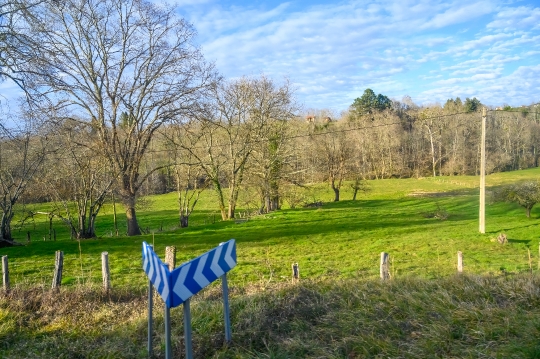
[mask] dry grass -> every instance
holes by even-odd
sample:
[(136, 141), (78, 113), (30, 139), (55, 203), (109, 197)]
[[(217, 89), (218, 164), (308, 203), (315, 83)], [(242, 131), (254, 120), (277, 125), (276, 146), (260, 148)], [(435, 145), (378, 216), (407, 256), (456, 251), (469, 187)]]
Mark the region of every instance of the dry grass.
[[(434, 280), (403, 278), (385, 283), (369, 280), (305, 281), (297, 285), (281, 284), (232, 288), (231, 307), (233, 330), (233, 345), (227, 349), (223, 342), (222, 304), (219, 286), (212, 286), (193, 299), (192, 308), (195, 357), (200, 358), (534, 358), (540, 357), (540, 277), (522, 274), (508, 277), (458, 276)], [(108, 295), (97, 289), (72, 288), (56, 294), (44, 289), (16, 290), (0, 297), (0, 357), (5, 358), (146, 358), (146, 293), (115, 289)], [(154, 349), (156, 358), (164, 358), (162, 304), (156, 296)], [(176, 307), (172, 312), (172, 335), (175, 359), (182, 357), (182, 309)]]

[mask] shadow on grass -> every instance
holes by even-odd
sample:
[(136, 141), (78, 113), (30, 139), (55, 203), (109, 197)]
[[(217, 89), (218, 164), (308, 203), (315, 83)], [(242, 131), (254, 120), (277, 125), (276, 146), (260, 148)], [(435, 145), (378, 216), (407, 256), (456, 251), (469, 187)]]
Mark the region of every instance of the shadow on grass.
[[(386, 236), (399, 236), (425, 232), (445, 226), (444, 222), (450, 222), (455, 225), (478, 219), (478, 207), (475, 195), (478, 190), (462, 189), (439, 193), (437, 196), (407, 196), (391, 199), (348, 200), (324, 203), (321, 208), (304, 208), (288, 209), (254, 217), (250, 220), (240, 225), (232, 221), (221, 221), (214, 210), (200, 210), (193, 215), (190, 227), (159, 231), (155, 230), (156, 226), (164, 226), (177, 225), (177, 212), (173, 210), (162, 210), (139, 213), (140, 227), (149, 227), (153, 233), (135, 237), (102, 237), (96, 240), (86, 240), (81, 242), (85, 254), (97, 255), (103, 250), (119, 255), (138, 255), (134, 247), (140, 247), (142, 241), (155, 242), (159, 249), (167, 245), (175, 245), (190, 253), (202, 253), (224, 241), (233, 238), (240, 242), (246, 242), (253, 246), (281, 243), (318, 236), (345, 240), (362, 238), (372, 232), (384, 231)], [(54, 250), (60, 249), (71, 254), (79, 254), (79, 245), (77, 241), (62, 240), (57, 242), (33, 242), (27, 247), (6, 249), (7, 254), (23, 258), (45, 255), (54, 258)], [(515, 210), (512, 204), (500, 203), (487, 208), (489, 216), (504, 216), (511, 210)], [(425, 218), (424, 214), (438, 208), (442, 208), (450, 214), (445, 221), (434, 218)], [(100, 217), (100, 229), (104, 230), (113, 223), (110, 215)], [(513, 228), (525, 228), (537, 224), (532, 224)], [(211, 224), (215, 216), (216, 222)]]
[(509, 238), (507, 239), (508, 243), (514, 243), (529, 244), (530, 242), (530, 240), (526, 240), (516, 239)]

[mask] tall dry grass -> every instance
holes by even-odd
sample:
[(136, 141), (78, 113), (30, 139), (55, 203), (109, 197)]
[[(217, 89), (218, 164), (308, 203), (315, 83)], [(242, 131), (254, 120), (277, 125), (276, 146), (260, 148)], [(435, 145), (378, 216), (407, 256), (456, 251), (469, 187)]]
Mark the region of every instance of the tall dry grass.
[[(214, 285), (193, 298), (192, 307), (195, 358), (540, 358), (540, 276), (522, 275), (502, 277), (480, 276), (458, 276), (434, 280), (403, 278), (384, 283), (372, 280), (304, 281), (296, 285), (284, 284), (231, 288), (231, 307), (233, 331), (233, 344), (226, 348), (223, 339), (223, 311), (219, 286)], [(147, 293), (115, 288), (107, 295), (98, 288), (78, 287), (52, 293), (47, 289), (17, 290), (0, 296), (0, 358), (146, 358)], [(164, 358), (163, 303), (156, 296), (154, 346), (155, 358)], [(176, 307), (172, 312), (172, 337), (174, 358), (183, 358), (182, 310)]]

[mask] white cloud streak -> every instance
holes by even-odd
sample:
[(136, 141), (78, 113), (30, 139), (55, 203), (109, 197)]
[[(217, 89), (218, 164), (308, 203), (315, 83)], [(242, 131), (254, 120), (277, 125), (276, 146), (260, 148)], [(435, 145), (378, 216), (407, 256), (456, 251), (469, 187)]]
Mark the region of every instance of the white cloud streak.
[(408, 94), (418, 103), (444, 102), (451, 97), (477, 97), (485, 103), (496, 105), (503, 103), (518, 105), (540, 100), (540, 79), (538, 66), (540, 62), (540, 6), (533, 0), (525, 0), (513, 5), (503, 0), (365, 0), (318, 1), (314, 6), (308, 1), (282, 2), (250, 2), (243, 0), (231, 0), (225, 3), (217, 0), (180, 0), (180, 12), (198, 29), (198, 39), (207, 59), (215, 61), (219, 70), (228, 78), (264, 74), (278, 81), (287, 76), (296, 87), (298, 99), (310, 108), (328, 108), (338, 111), (346, 109), (367, 87), (397, 100)]

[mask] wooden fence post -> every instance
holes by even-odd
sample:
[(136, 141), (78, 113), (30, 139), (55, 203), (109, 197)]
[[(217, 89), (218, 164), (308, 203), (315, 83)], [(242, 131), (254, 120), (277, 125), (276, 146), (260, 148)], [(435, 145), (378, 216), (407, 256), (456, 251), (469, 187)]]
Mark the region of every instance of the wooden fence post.
[(103, 289), (108, 293), (111, 287), (110, 272), (109, 261), (108, 252), (102, 252), (101, 256), (102, 260), (102, 271), (103, 285)]
[(2, 256), (2, 272), (3, 284), (3, 288), (5, 292), (8, 292), (10, 288), (9, 275), (8, 261), (8, 257), (9, 256), (6, 255)]
[(52, 285), (52, 289), (54, 289), (58, 290), (61, 284), (62, 277), (63, 263), (63, 259), (64, 255), (62, 251), (56, 251), (55, 256), (55, 267)]
[(295, 283), (299, 282), (300, 275), (299, 274), (299, 267), (298, 263), (292, 263), (292, 282)]
[(165, 259), (165, 263), (168, 265), (169, 271), (173, 271), (176, 266), (176, 247), (174, 246), (167, 246), (166, 248)]
[(528, 260), (530, 272), (532, 275), (533, 271), (532, 264), (532, 259), (530, 249), (527, 249), (528, 255)]
[(384, 252), (381, 252), (380, 267), (380, 277), (382, 281), (390, 279), (389, 264), (389, 254)]
[(457, 269), (458, 273), (462, 273), (463, 271), (463, 253), (460, 251), (458, 251), (457, 254)]

